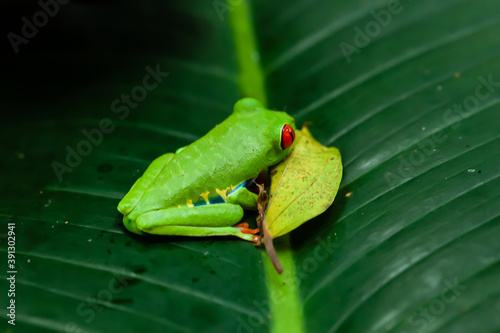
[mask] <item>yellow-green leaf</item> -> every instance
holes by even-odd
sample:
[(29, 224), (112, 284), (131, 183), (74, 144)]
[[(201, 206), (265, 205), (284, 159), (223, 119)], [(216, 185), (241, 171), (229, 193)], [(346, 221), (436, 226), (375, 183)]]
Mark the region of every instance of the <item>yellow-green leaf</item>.
[(287, 159), (280, 163), (271, 170), (271, 181), (270, 200), (267, 208), (266, 217), (269, 234), (273, 238), (283, 235), (298, 227), (305, 222), (324, 212), (332, 203), (337, 193), (342, 176), (342, 167), (340, 151), (334, 147), (325, 147), (313, 138), (305, 125), (301, 131), (297, 131), (296, 143)]

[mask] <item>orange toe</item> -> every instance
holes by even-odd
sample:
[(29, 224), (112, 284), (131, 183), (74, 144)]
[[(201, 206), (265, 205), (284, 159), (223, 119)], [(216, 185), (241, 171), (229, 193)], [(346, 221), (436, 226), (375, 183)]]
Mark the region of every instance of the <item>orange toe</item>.
[(255, 234), (259, 233), (260, 229), (259, 228), (253, 229), (245, 228), (244, 230), (240, 229), (241, 231), (242, 232), (246, 234), (251, 234), (255, 235)]
[(248, 228), (249, 226), (249, 224), (245, 222), (241, 223), (240, 223), (233, 226), (233, 227), (240, 228)]
[(254, 229), (250, 229), (248, 223), (245, 222), (232, 226), (240, 230), (242, 233), (247, 234), (253, 234), (253, 235), (257, 234), (260, 230), (259, 228)]

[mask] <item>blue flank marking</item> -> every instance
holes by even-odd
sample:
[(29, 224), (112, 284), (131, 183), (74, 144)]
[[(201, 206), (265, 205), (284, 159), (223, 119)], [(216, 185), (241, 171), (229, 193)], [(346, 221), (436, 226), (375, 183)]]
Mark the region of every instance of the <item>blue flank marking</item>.
[[(247, 185), (249, 185), (254, 181), (256, 177), (255, 178), (247, 180), (239, 184), (228, 196), (232, 194), (234, 192), (241, 187), (247, 187)], [(209, 203), (212, 204), (224, 203), (224, 201), (221, 196), (217, 196), (209, 198)], [(200, 206), (207, 205), (206, 201), (203, 199), (194, 204), (195, 208), (196, 206)]]
[(224, 200), (219, 196), (215, 196), (217, 197), (209, 198), (210, 205), (211, 204), (224, 203)]

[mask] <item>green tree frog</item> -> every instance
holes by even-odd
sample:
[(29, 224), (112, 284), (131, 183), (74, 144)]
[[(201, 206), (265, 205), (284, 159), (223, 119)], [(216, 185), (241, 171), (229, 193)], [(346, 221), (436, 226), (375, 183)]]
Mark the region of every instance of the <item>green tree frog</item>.
[(285, 112), (267, 110), (256, 99), (244, 98), (235, 104), (233, 113), (204, 136), (190, 145), (180, 148), (174, 153), (167, 153), (155, 159), (118, 205), (118, 210), (124, 215), (123, 223), (129, 231), (139, 234), (145, 233), (161, 235), (203, 236), (226, 235), (233, 235), (248, 241), (259, 243), (258, 229), (249, 229), (246, 223), (236, 224), (243, 218), (243, 209), (256, 209), (258, 196), (247, 188), (261, 172), (283, 160), (289, 153), (295, 137), (295, 120)]

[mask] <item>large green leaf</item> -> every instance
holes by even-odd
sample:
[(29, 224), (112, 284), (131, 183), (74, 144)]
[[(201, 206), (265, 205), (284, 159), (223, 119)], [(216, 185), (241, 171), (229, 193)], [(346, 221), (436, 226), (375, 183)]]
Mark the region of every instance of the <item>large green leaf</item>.
[[(75, 0), (65, 5), (15, 54), (7, 38), (1, 47), (3, 107), (1, 205), (2, 293), (7, 294), (7, 222), (16, 223), (16, 326), (0, 321), (1, 331), (130, 332), (268, 332), (496, 332), (500, 330), (500, 197), (497, 190), (500, 185), (500, 86), (500, 4), (492, 1), (432, 0), (394, 2), (380, 1), (193, 1), (188, 3), (130, 2), (87, 2)], [(240, 240), (229, 238), (138, 237), (125, 231), (115, 205), (153, 158), (194, 141), (226, 117), (237, 99), (243, 96), (266, 98), (269, 109), (285, 109), (301, 123), (312, 120), (311, 132), (321, 143), (338, 147), (342, 154), (344, 174), (339, 193), (331, 209), (293, 232), (276, 245), (285, 273), (279, 277), (272, 269), (264, 251)], [(93, 131), (105, 117), (116, 127), (59, 181), (52, 162), (66, 163), (67, 147), (84, 148), (82, 130)], [(142, 85), (148, 66), (170, 74), (126, 115), (113, 112), (112, 101)], [(30, 20), (40, 8), (38, 3), (7, 2), (2, 9), (2, 33), (21, 33), (24, 15)], [(358, 49), (346, 58), (342, 51), (348, 44)], [(4, 296), (0, 303), (4, 310), (10, 300)], [(364, 41), (357, 35), (371, 28)], [(254, 37), (261, 53), (254, 52)]]

